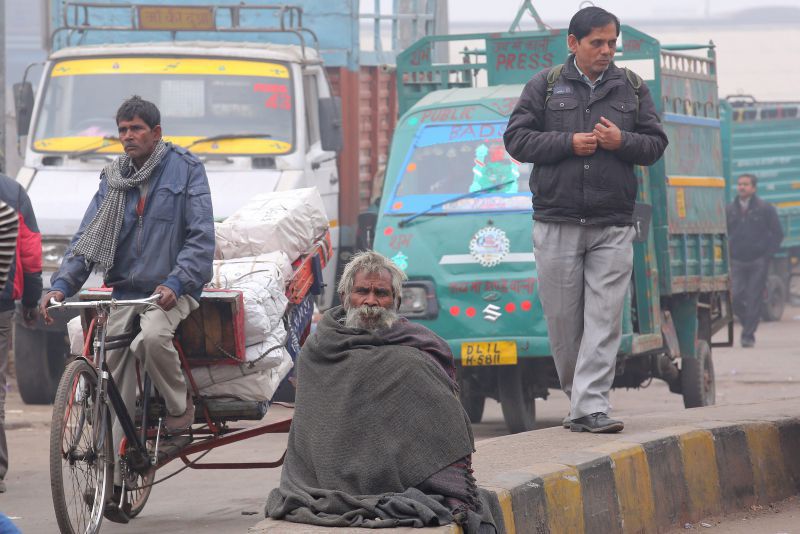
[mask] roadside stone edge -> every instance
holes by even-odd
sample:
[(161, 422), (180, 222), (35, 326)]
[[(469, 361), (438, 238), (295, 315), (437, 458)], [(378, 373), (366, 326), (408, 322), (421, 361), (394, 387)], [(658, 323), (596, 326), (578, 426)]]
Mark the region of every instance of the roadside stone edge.
[[(497, 472), (479, 481), (482, 488), (492, 493), (492, 511), (504, 534), (525, 534), (662, 532), (688, 522), (695, 522), (707, 516), (741, 510), (753, 505), (765, 505), (800, 493), (800, 417), (777, 416), (765, 419), (734, 422), (714, 421), (690, 422), (638, 434), (621, 435), (620, 439), (566, 454), (558, 463), (532, 464), (518, 471)], [(279, 521), (265, 520), (250, 529), (251, 533), (296, 533), (319, 534), (335, 530)], [(449, 526), (425, 529), (393, 529), (394, 532), (460, 534), (461, 528)], [(336, 533), (363, 533), (363, 529), (335, 529)]]

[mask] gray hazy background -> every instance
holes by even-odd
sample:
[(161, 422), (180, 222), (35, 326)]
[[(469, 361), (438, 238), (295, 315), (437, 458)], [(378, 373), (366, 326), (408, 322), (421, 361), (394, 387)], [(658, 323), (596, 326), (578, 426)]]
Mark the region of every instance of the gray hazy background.
[[(800, 1), (796, 0), (605, 0), (590, 2), (614, 13), (619, 17), (628, 21), (645, 19), (655, 22), (659, 19), (692, 19), (712, 17), (727, 17), (739, 11), (751, 8), (791, 7), (800, 8)], [(514, 12), (523, 3), (519, 0), (450, 0), (449, 4), (451, 21), (505, 21), (504, 14)], [(541, 17), (549, 24), (567, 21), (583, 2), (577, 1), (546, 0), (532, 2)], [(491, 6), (490, 11), (486, 9), (487, 4)]]
[[(716, 46), (720, 95), (749, 94), (760, 100), (787, 100), (800, 101), (800, 72), (796, 53), (792, 53), (800, 36), (800, 0), (624, 0), (607, 0), (592, 2), (614, 13), (626, 24), (636, 27), (666, 44), (714, 42)], [(27, 64), (46, 59), (42, 31), (45, 0), (0, 0), (5, 3), (6, 33), (6, 139), (7, 173), (13, 176), (21, 164), (16, 147), (16, 131), (13, 121), (13, 104), (10, 88), (13, 83), (20, 81)], [(451, 34), (507, 30), (522, 0), (449, 0), (450, 30)], [(553, 27), (564, 27), (582, 2), (570, 0), (544, 0), (532, 2), (544, 22)], [(377, 2), (373, 0), (360, 0), (361, 12), (373, 13)], [(391, 11), (393, 0), (379, 0), (378, 4), (384, 13)], [(536, 29), (533, 20), (526, 16), (522, 29)], [(33, 68), (31, 80), (36, 85), (42, 70)], [(361, 41), (369, 41), (366, 35)]]

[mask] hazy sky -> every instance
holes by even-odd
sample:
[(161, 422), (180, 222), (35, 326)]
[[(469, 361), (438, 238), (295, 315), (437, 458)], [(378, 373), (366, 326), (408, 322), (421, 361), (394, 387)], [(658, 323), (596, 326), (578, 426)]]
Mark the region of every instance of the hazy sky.
[[(704, 15), (707, 9), (711, 16), (725, 14), (747, 8), (757, 7), (763, 5), (800, 7), (800, 0), (622, 0), (594, 0), (593, 4), (611, 11), (623, 19), (642, 19), (662, 17), (675, 18), (691, 18)], [(517, 10), (521, 4), (521, 0), (449, 0), (449, 10), (450, 20), (454, 22), (490, 20), (512, 20)], [(581, 0), (534, 0), (533, 5), (545, 23), (568, 20), (580, 6)], [(487, 5), (491, 5), (491, 9), (487, 11)]]

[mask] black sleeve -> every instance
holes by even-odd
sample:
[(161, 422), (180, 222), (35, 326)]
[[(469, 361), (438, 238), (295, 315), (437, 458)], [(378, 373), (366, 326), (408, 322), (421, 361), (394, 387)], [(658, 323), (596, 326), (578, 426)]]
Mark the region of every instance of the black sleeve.
[(768, 215), (767, 220), (770, 242), (770, 253), (773, 254), (779, 251), (784, 235), (783, 230), (775, 207), (771, 203), (768, 207)]
[(637, 121), (634, 132), (622, 131), (622, 144), (616, 153), (621, 160), (637, 165), (648, 166), (653, 164), (661, 158), (668, 144), (668, 139), (662, 127), (649, 89), (646, 83), (642, 83), (639, 93), (639, 108)]
[(544, 131), (544, 110), (547, 85), (546, 77), (549, 70), (543, 70), (536, 74), (526, 85), (509, 119), (508, 126), (504, 134), (504, 141), (507, 152), (516, 160), (529, 163), (540, 164), (554, 164), (573, 155), (572, 142), (572, 132), (562, 132)]

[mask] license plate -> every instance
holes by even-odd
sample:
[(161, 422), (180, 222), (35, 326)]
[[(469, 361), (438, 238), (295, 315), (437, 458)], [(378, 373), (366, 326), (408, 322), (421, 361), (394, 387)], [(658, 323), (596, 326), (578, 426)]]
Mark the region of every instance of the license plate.
[(505, 365), (513, 365), (517, 364), (517, 349), (516, 342), (510, 341), (492, 341), (490, 342), (472, 342), (462, 343), (461, 348), (461, 361), (463, 366), (482, 366)]

